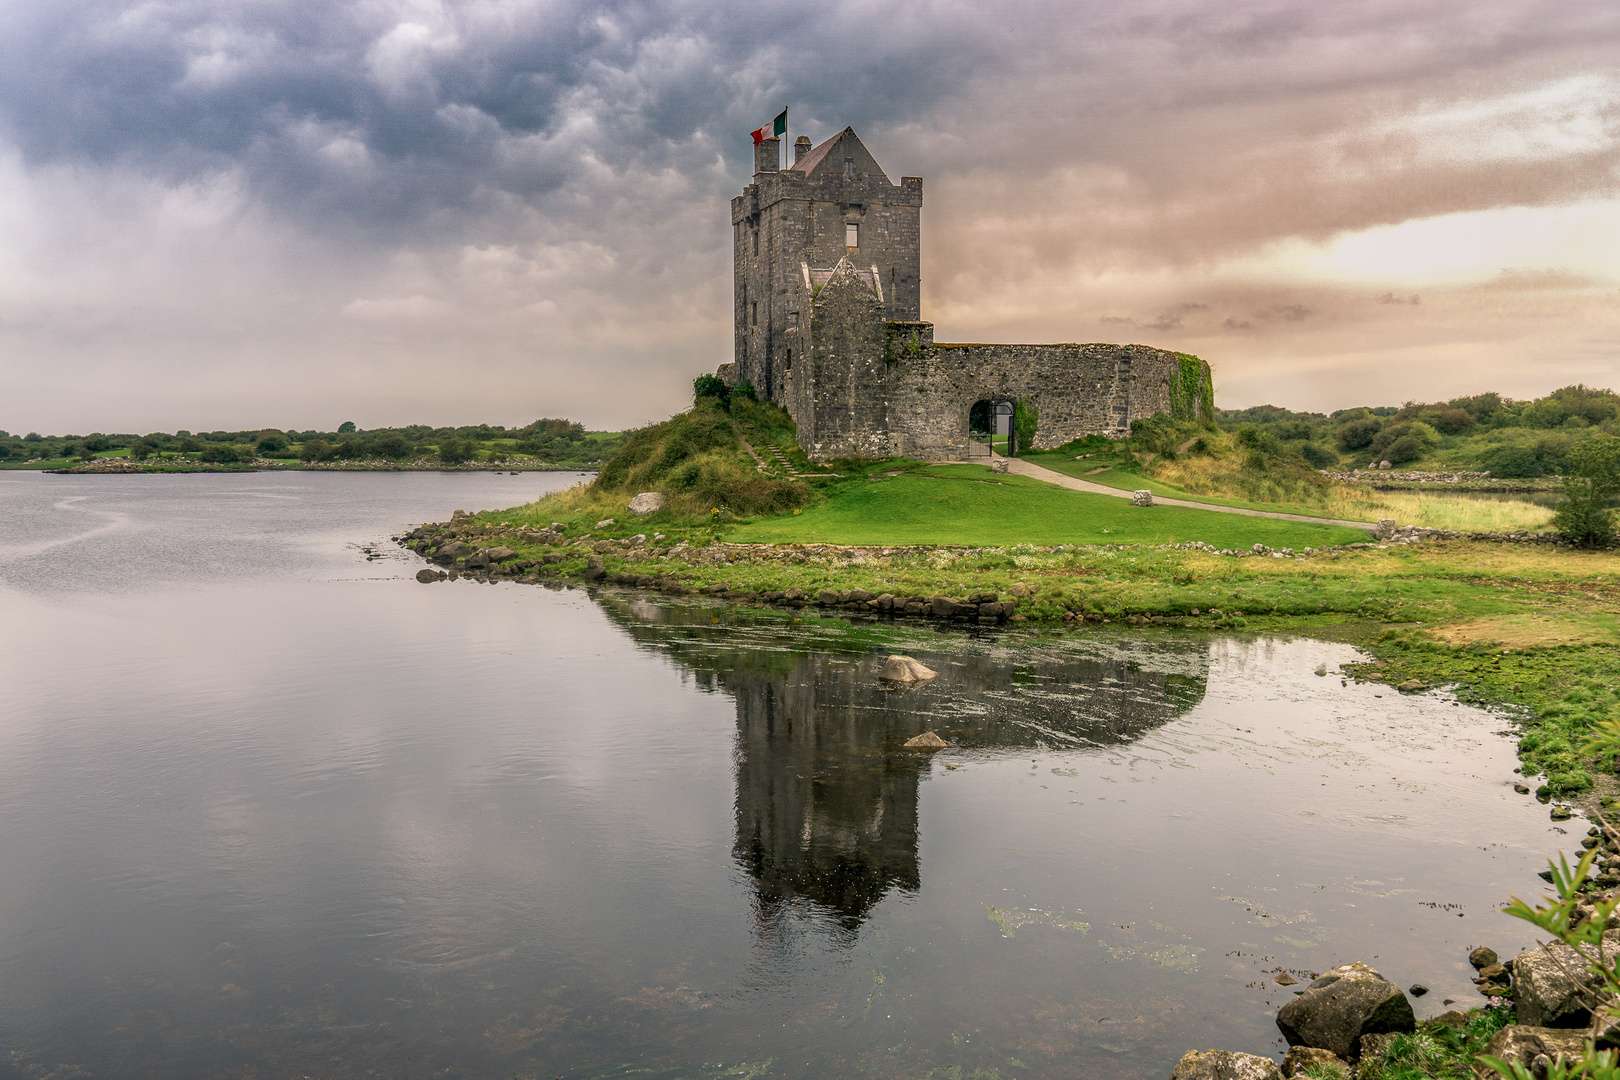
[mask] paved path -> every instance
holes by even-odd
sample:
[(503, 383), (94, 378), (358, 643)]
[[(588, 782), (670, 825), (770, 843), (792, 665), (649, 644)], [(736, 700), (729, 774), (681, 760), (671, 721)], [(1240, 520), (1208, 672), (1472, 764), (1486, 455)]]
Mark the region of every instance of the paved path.
[[(1134, 497), (1132, 492), (1069, 476), (1037, 465), (1023, 459), (1006, 459), (998, 454), (992, 454), (993, 460), (1006, 461), (1009, 472), (1054, 484), (1072, 490), (1127, 499)], [(1316, 517), (1217, 505), (1164, 497), (1154, 495), (1154, 504), (1192, 508), (1236, 515), (1260, 517), (1319, 524), (1328, 524), (1358, 528), (1371, 532), (1375, 527), (1373, 523)], [(967, 463), (983, 464), (982, 459)]]

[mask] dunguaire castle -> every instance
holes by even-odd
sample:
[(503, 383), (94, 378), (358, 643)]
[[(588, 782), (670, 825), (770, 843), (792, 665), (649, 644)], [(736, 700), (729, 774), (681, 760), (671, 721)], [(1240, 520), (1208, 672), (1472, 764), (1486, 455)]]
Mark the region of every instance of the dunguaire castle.
[(795, 420), (800, 445), (811, 458), (905, 456), (926, 460), (957, 459), (970, 452), (969, 419), (975, 404), (1020, 403), (1038, 417), (1033, 449), (1054, 447), (1086, 434), (1124, 435), (1131, 421), (1162, 413), (1208, 417), (1213, 409), (1209, 368), (1198, 358), (1137, 345), (1081, 344), (955, 344), (934, 342), (932, 324), (919, 321), (921, 177), (904, 177), (894, 185), (850, 127), (815, 146), (798, 137), (792, 167), (780, 169), (780, 139), (765, 138), (756, 146), (754, 179), (732, 203), (735, 287), (735, 359), (717, 372), (728, 384), (751, 383), (760, 398), (781, 404)]

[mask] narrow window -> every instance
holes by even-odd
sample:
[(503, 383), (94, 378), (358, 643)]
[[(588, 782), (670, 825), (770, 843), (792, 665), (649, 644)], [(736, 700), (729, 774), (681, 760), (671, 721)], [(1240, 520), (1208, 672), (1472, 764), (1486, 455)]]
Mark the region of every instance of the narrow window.
[(753, 255), (758, 257), (760, 249), (760, 238), (759, 231), (755, 230), (753, 233), (752, 240)]
[(786, 354), (785, 369), (787, 372), (791, 372), (792, 360), (792, 349), (787, 349)]
[(750, 322), (752, 326), (757, 326), (757, 301), (750, 304)]
[(846, 223), (846, 247), (853, 248), (859, 246), (859, 225), (855, 223)]

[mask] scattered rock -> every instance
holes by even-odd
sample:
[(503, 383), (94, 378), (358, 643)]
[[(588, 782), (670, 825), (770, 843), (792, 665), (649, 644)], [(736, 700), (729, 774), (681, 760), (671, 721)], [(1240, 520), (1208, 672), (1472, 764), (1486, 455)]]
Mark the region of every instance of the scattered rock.
[(899, 655), (892, 655), (888, 657), (878, 675), (880, 679), (899, 682), (913, 682), (930, 680), (937, 677), (938, 673), (910, 657)]
[(666, 508), (666, 497), (660, 492), (644, 492), (636, 495), (628, 504), (628, 510), (633, 514), (641, 516), (653, 513)]
[(427, 568), (423, 568), (416, 573), (416, 581), (423, 583), (431, 583), (440, 580), (440, 576), (439, 572)]
[(1330, 1051), (1312, 1047), (1298, 1046), (1290, 1049), (1281, 1063), (1281, 1074), (1285, 1078), (1303, 1074), (1305, 1069), (1314, 1068), (1319, 1071), (1336, 1071), (1347, 1078), (1350, 1074), (1349, 1064)]
[(1216, 1050), (1190, 1051), (1181, 1058), (1173, 1070), (1170, 1080), (1281, 1080), (1282, 1075), (1277, 1064), (1268, 1058), (1239, 1052)]
[(1570, 807), (1563, 805), (1557, 805), (1552, 807), (1549, 815), (1551, 820), (1569, 820), (1572, 816), (1572, 811)]
[(485, 553), (489, 561), (497, 563), (514, 558), (517, 553), (509, 547), (501, 546), (486, 549)]
[(1430, 992), (1430, 988), (1420, 983), (1414, 983), (1407, 991), (1414, 997), (1420, 997)]
[(1434, 1022), (1460, 1030), (1467, 1026), (1467, 1014), (1459, 1010), (1451, 1009), (1432, 1019)]
[(1581, 1054), (1584, 1049), (1585, 1031), (1514, 1024), (1503, 1028), (1493, 1037), (1485, 1050), (1485, 1054), (1529, 1067), (1537, 1056), (1544, 1055), (1555, 1059), (1560, 1053), (1569, 1057)]
[(1298, 981), (1285, 971), (1276, 976), (1274, 980), (1278, 985), (1285, 986), (1289, 986), (1296, 985)]
[(904, 748), (921, 750), (934, 751), (948, 747), (948, 743), (935, 733), (931, 731), (923, 733), (908, 740), (903, 744)]
[(1347, 1060), (1357, 1060), (1362, 1035), (1415, 1031), (1415, 1017), (1410, 1003), (1401, 989), (1365, 963), (1354, 962), (1330, 970), (1308, 985), (1306, 990), (1279, 1010), (1276, 1023), (1290, 1046), (1303, 1045), (1326, 1049)]
[(616, 524), (616, 519), (608, 519), (599, 520), (595, 525), (594, 528), (600, 530), (612, 526)]
[(606, 575), (604, 560), (599, 556), (593, 556), (588, 559), (587, 565), (582, 576), (588, 580), (599, 580)]
[(1427, 685), (1416, 679), (1410, 679), (1398, 685), (1397, 690), (1402, 693), (1411, 693), (1418, 692), (1428, 689)]
[[(1570, 973), (1583, 973), (1587, 962), (1570, 946), (1557, 941), (1520, 953), (1511, 963), (1516, 1017), (1520, 1026), (1556, 1028), (1585, 1027), (1591, 1020), (1591, 1001), (1586, 992), (1571, 979)], [(1620, 931), (1611, 930), (1604, 933), (1604, 945), (1611, 955), (1620, 942)]]

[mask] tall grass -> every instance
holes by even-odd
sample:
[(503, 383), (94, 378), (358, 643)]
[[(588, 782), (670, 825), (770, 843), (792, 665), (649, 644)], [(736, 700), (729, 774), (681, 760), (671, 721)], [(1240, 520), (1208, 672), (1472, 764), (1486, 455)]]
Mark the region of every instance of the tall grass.
[(1239, 445), (1230, 435), (1208, 437), (1209, 454), (1156, 459), (1142, 468), (1150, 477), (1194, 495), (1213, 496), (1295, 507), (1304, 512), (1349, 520), (1394, 519), (1399, 524), (1469, 531), (1537, 530), (1547, 528), (1554, 510), (1530, 502), (1481, 500), (1440, 494), (1374, 491), (1371, 487), (1334, 482), (1302, 465), (1289, 463)]

